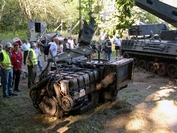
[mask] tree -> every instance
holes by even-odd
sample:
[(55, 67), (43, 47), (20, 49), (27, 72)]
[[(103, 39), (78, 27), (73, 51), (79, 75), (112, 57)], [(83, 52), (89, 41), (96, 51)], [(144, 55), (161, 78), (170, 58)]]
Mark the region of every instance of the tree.
[(0, 21), (1, 21), (3, 13), (3, 12), (6, 2), (7, 1), (3, 0), (0, 2), (1, 7), (0, 10)]
[(120, 34), (118, 35), (122, 36), (123, 31), (127, 29), (131, 26), (134, 21), (134, 19), (132, 9), (134, 5), (134, 0), (133, 1), (131, 0), (109, 0), (104, 2), (104, 7), (102, 11), (101, 13), (100, 11), (100, 16), (97, 20), (97, 21), (99, 28), (109, 36), (111, 37), (115, 35), (116, 35)]
[(6, 31), (10, 30), (14, 32), (21, 28), (23, 28), (23, 18), (21, 17), (21, 13), (20, 9), (18, 5), (18, 2), (16, 2), (13, 0), (6, 0), (5, 3), (5, 8), (4, 6), (2, 17), (0, 22), (1, 30), (6, 30)]

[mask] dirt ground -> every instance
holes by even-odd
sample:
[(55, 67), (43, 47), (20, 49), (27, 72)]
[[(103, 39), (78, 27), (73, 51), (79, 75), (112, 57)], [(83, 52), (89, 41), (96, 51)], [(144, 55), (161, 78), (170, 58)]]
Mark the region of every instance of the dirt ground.
[[(124, 100), (132, 106), (133, 106), (133, 110), (130, 112), (125, 114), (124, 112), (118, 119), (118, 117), (110, 121), (110, 123), (120, 123), (121, 121), (122, 132), (129, 133), (166, 133), (177, 132), (177, 103), (176, 80), (165, 77), (160, 77), (157, 75), (150, 73), (144, 71), (139, 69), (135, 69), (134, 75), (134, 79), (133, 83), (129, 84), (127, 88), (119, 92), (118, 97), (119, 100), (124, 101)], [(113, 126), (112, 124), (107, 124), (108, 130), (105, 131), (108, 132), (116, 132), (116, 128), (118, 133), (121, 132), (120, 128), (117, 129), (117, 126)]]
[(154, 74), (146, 72), (140, 69), (134, 69), (134, 78), (133, 82), (128, 84), (128, 87), (120, 91), (119, 91), (116, 102), (102, 104), (95, 108), (90, 110), (82, 115), (69, 116), (60, 120), (55, 117), (46, 115), (47, 114), (41, 114), (38, 110), (33, 107), (31, 99), (29, 97), (29, 91), (27, 88), (27, 79), (22, 79), (20, 82), (20, 88), (21, 92), (18, 92), (18, 97), (12, 97), (8, 99), (4, 99), (2, 96), (2, 91), (0, 91), (0, 132), (3, 133), (70, 133), (169, 133), (177, 131), (177, 80), (171, 79), (167, 77), (160, 77)]

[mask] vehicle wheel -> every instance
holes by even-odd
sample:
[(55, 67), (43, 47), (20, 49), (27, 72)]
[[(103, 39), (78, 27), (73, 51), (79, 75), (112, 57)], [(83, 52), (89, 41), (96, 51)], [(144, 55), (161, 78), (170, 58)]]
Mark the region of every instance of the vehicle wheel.
[(138, 58), (134, 58), (134, 63), (133, 61), (134, 67), (138, 67), (140, 65), (138, 63), (139, 59)]
[(167, 64), (165, 63), (159, 63), (159, 68), (157, 70), (158, 75), (161, 76), (165, 76), (167, 72)]
[(177, 76), (177, 65), (173, 64), (169, 64), (171, 65), (168, 65), (167, 70), (168, 75), (172, 78), (176, 78)]
[(139, 67), (146, 70), (146, 66), (147, 64), (145, 60), (140, 60), (139, 63)]
[(155, 62), (151, 61), (147, 63), (147, 70), (148, 72), (152, 72), (155, 73), (156, 71), (154, 67), (154, 63)]
[(124, 52), (123, 55), (124, 58), (130, 58), (130, 55), (128, 53)]

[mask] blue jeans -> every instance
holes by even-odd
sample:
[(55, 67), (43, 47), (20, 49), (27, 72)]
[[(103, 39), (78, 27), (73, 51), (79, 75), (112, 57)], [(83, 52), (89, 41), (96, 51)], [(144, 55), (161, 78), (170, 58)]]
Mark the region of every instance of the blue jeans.
[(48, 61), (47, 60), (48, 55), (45, 55), (44, 53), (44, 61)]
[[(9, 95), (13, 93), (12, 85), (13, 83), (13, 69), (12, 68), (8, 71), (7, 71), (3, 69), (1, 69), (3, 80), (3, 85), (2, 83), (3, 91), (3, 96), (8, 96), (9, 93)], [(8, 89), (8, 94), (7, 92)]]
[(111, 58), (111, 53), (105, 53), (107, 61), (108, 60), (112, 59)]
[(38, 58), (38, 66), (40, 70), (41, 73), (43, 71), (42, 62), (40, 58)]

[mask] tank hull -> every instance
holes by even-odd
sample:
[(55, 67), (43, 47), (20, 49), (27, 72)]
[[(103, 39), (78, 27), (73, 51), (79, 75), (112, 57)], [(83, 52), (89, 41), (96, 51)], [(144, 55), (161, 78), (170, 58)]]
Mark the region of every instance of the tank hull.
[(177, 78), (177, 43), (173, 41), (169, 41), (151, 40), (147, 39), (141, 40), (132, 39), (130, 40), (123, 40), (122, 42), (121, 51), (123, 55), (124, 58), (134, 58), (134, 65), (135, 67), (139, 67), (151, 72), (156, 73), (160, 76), (168, 76), (172, 78)]

